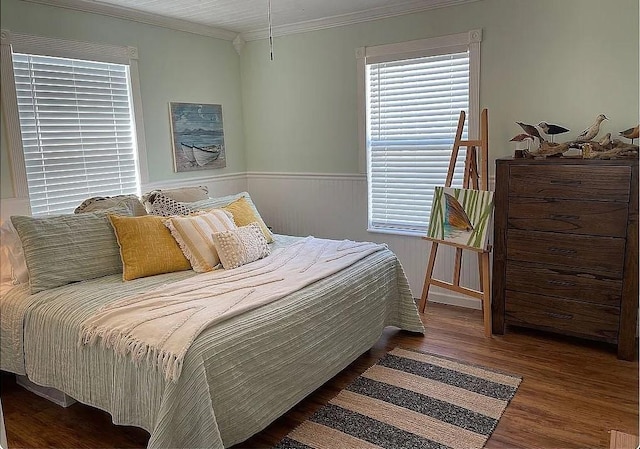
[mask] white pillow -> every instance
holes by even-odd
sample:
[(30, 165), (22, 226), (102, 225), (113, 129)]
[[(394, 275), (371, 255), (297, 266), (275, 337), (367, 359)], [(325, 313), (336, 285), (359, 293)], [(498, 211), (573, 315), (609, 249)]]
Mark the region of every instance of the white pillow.
[(148, 214), (169, 217), (176, 215), (188, 215), (192, 212), (185, 204), (177, 201), (161, 193), (155, 193), (153, 196), (153, 202), (148, 202)]
[(12, 269), (8, 254), (8, 250), (3, 244), (0, 248), (0, 285), (13, 285), (12, 273)]
[(0, 244), (2, 247), (0, 263), (1, 277), (2, 284), (9, 282), (15, 285), (19, 284), (28, 283), (29, 279), (27, 267), (21, 241), (11, 221), (6, 219), (0, 226)]
[(213, 241), (220, 260), (225, 269), (232, 269), (268, 256), (271, 252), (264, 235), (258, 223), (254, 222), (236, 229), (222, 232), (213, 233)]

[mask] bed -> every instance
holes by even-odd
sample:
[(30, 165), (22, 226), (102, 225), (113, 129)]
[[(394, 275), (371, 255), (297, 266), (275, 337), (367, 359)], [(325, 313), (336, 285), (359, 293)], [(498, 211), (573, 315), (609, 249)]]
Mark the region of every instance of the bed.
[[(329, 276), (275, 301), (218, 323), (199, 334), (185, 355), (180, 376), (172, 381), (151, 364), (133, 361), (102, 345), (81, 345), (78, 337), (83, 323), (105, 305), (125, 297), (198, 276), (191, 270), (151, 276), (123, 282), (121, 273), (66, 285), (32, 294), (27, 286), (19, 285), (2, 294), (0, 321), (0, 356), (2, 370), (24, 375), (37, 384), (58, 389), (81, 402), (110, 412), (114, 423), (142, 427), (150, 433), (149, 447), (195, 447), (224, 448), (243, 441), (264, 428), (370, 348), (387, 325), (413, 332), (424, 331), (402, 267), (392, 251), (382, 249)], [(284, 248), (300, 240), (296, 237), (276, 235), (271, 249)]]

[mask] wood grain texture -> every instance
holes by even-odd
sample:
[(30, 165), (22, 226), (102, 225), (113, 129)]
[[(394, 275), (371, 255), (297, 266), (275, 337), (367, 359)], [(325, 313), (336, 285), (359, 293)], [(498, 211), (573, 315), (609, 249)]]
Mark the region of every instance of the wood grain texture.
[[(636, 337), (638, 310), (638, 159), (614, 160), (556, 159), (538, 160), (504, 158), (496, 161), (496, 203), (494, 235), (496, 246), (494, 269), (493, 323), (505, 321), (566, 334), (618, 342), (618, 357), (633, 361), (637, 350)], [(504, 324), (494, 324), (493, 333), (504, 334)], [(509, 306), (507, 291), (517, 302)], [(557, 312), (570, 308), (572, 313)], [(553, 308), (545, 312), (543, 305)]]
[(612, 200), (625, 202), (629, 201), (629, 186), (631, 171), (628, 166), (579, 165), (559, 162), (554, 165), (541, 166), (536, 164), (526, 165), (515, 165), (511, 167), (511, 174), (512, 182), (510, 183), (509, 194), (513, 196), (520, 196), (550, 198), (563, 198), (583, 200), (591, 199), (596, 200)]
[(639, 444), (639, 440), (638, 436), (625, 433), (613, 430), (611, 432), (610, 449), (637, 449)]
[(496, 189), (494, 195), (494, 223), (493, 256), (493, 264), (492, 301), (491, 305), (492, 313), (492, 332), (495, 334), (503, 334), (505, 329), (504, 318), (504, 294), (506, 286), (506, 278), (505, 273), (506, 267), (507, 229), (509, 205), (509, 198), (508, 194), (510, 181), (509, 176), (509, 165), (503, 160), (496, 160)]
[(598, 304), (620, 307), (620, 302), (623, 280), (600, 275), (594, 275), (570, 268), (565, 268), (549, 265), (540, 265), (514, 261), (508, 264), (506, 271), (506, 289), (510, 290), (564, 298)]
[(496, 161), (496, 217), (495, 240), (504, 239), (504, 244), (496, 247), (495, 259), (505, 260), (504, 264), (494, 264), (493, 319), (499, 321), (498, 313), (502, 312), (504, 321), (513, 324), (618, 343), (618, 357), (632, 361), (636, 354), (636, 327), (638, 312), (638, 159), (593, 161), (581, 159), (521, 160), (504, 158)]
[(560, 331), (570, 335), (582, 336), (614, 343), (617, 341), (620, 310), (618, 307), (613, 307), (590, 304), (578, 301), (572, 301), (558, 298), (506, 290), (506, 299), (505, 320), (507, 324), (530, 327), (546, 330)]
[(580, 201), (543, 198), (513, 197), (509, 199), (508, 222), (508, 227), (515, 229), (602, 236), (626, 237), (627, 231), (627, 215), (628, 207), (627, 203), (621, 202)]
[(512, 229), (507, 232), (509, 242), (507, 248), (507, 259), (535, 263), (554, 265), (564, 267), (571, 267), (595, 274), (602, 273), (622, 278), (624, 263), (623, 253), (624, 255), (625, 239), (616, 238), (562, 234), (532, 231), (521, 231)]
[[(416, 349), (522, 376), (523, 381), (487, 444), (486, 448), (563, 448), (608, 447), (610, 429), (637, 434), (638, 418), (638, 363), (616, 359), (615, 348), (611, 345), (527, 330), (512, 331), (503, 336), (483, 337), (482, 312), (431, 303), (422, 317), (427, 332), (425, 337), (388, 328), (373, 348), (263, 431), (235, 448), (269, 448), (331, 399), (389, 350), (397, 346)], [(74, 447), (79, 448), (144, 448), (149, 436), (143, 430), (113, 425), (107, 413), (79, 404), (63, 409), (18, 387), (9, 375), (3, 375), (1, 395), (10, 448)]]
[(631, 184), (632, 185), (629, 207), (629, 216), (625, 256), (625, 281), (623, 287), (621, 302), (620, 341), (618, 348), (618, 356), (629, 361), (635, 356), (637, 345), (635, 339), (637, 329), (639, 290), (638, 240), (639, 226), (639, 200), (638, 186), (640, 182), (638, 164), (633, 165)]

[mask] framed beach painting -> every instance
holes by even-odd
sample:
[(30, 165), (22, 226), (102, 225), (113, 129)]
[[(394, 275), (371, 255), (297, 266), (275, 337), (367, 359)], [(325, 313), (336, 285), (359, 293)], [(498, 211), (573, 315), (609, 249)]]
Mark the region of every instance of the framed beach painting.
[(435, 189), (428, 231), (428, 237), (435, 240), (439, 240), (475, 250), (486, 251), (488, 247), (488, 235), (493, 213), (494, 202), (493, 200), (494, 192), (489, 191), (443, 187), (436, 187)]
[(185, 103), (169, 102), (174, 162), (174, 168), (176, 172), (180, 172), (221, 168), (226, 167), (226, 158), (224, 138), (222, 106), (217, 104)]

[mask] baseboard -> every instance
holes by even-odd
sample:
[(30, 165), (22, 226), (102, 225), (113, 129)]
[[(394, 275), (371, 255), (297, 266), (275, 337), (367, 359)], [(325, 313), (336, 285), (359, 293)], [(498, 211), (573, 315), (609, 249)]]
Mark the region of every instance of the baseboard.
[(482, 306), (481, 301), (463, 296), (445, 293), (430, 292), (428, 301), (436, 303), (450, 305), (467, 308), (481, 310)]
[(65, 408), (77, 402), (75, 399), (56, 389), (48, 387), (44, 387), (36, 384), (29, 380), (26, 376), (16, 375), (16, 380), (17, 384), (37, 395), (46, 399), (60, 406)]

